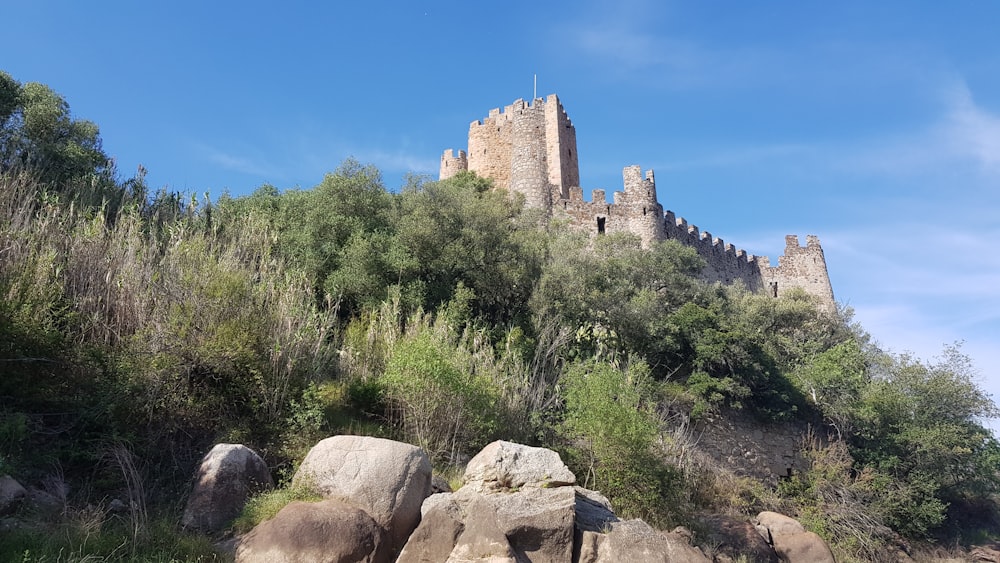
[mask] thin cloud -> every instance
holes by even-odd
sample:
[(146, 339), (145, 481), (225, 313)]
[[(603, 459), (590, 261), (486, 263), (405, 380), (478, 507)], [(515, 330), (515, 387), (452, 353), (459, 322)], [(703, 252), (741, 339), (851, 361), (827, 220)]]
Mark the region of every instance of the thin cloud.
[(270, 177), (277, 175), (275, 168), (259, 158), (237, 154), (233, 152), (221, 150), (203, 143), (195, 143), (194, 148), (200, 157), (221, 167), (226, 170), (253, 176)]

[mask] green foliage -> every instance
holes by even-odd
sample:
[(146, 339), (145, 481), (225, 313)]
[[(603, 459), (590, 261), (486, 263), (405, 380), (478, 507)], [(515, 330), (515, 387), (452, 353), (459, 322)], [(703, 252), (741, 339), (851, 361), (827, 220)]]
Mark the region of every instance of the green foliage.
[(305, 482), (300, 482), (283, 487), (260, 493), (249, 499), (246, 503), (239, 517), (233, 522), (232, 527), (237, 533), (247, 533), (260, 523), (273, 517), (284, 507), (288, 504), (295, 501), (310, 502), (316, 502), (324, 499), (311, 483)]
[(666, 526), (676, 514), (670, 513), (677, 508), (672, 501), (679, 483), (680, 473), (662, 462), (653, 449), (659, 430), (652, 397), (652, 383), (648, 367), (637, 361), (624, 371), (603, 362), (579, 362), (569, 365), (562, 378), (566, 408), (562, 431), (570, 443), (570, 459), (578, 475), (585, 475), (585, 486), (600, 490), (611, 499), (618, 513), (630, 517), (640, 517), (657, 525)]
[(104, 200), (113, 199), (116, 205), (120, 204), (122, 194), (114, 182), (114, 171), (103, 149), (97, 125), (89, 121), (72, 119), (68, 103), (64, 98), (43, 84), (32, 82), (21, 84), (5, 72), (0, 71), (0, 173), (22, 171), (32, 174), (53, 191), (65, 193), (75, 198), (82, 198), (86, 204), (97, 206)]
[(942, 524), (949, 503), (967, 496), (982, 496), (995, 492), (1000, 482), (997, 466), (1000, 446), (990, 432), (978, 420), (997, 415), (997, 409), (990, 398), (975, 384), (973, 368), (968, 358), (951, 346), (937, 363), (925, 363), (907, 355), (883, 356), (876, 375), (863, 391), (857, 411), (853, 453), (860, 464), (871, 467), (888, 478), (883, 487), (892, 493), (880, 497), (879, 504), (891, 526), (906, 534), (917, 537), (929, 535)]
[(0, 538), (0, 561), (31, 563), (84, 562), (101, 562), (108, 561), (136, 563), (213, 562), (223, 560), (208, 537), (177, 531), (176, 515), (166, 515), (151, 522), (147, 533), (142, 540), (135, 540), (125, 524), (114, 517), (106, 518), (100, 513), (92, 510), (75, 512), (64, 521), (49, 523), (40, 528), (17, 528), (5, 531)]
[(527, 313), (526, 305), (539, 271), (541, 256), (540, 233), (522, 217), (520, 204), (503, 192), (485, 189), (489, 185), (473, 174), (465, 173), (440, 182), (415, 183), (404, 190), (400, 197), (399, 239), (413, 261), (412, 275), (425, 291), (424, 308), (433, 309), (452, 299), (459, 282), (474, 293), (475, 299), (471, 304), (474, 315), (495, 323), (505, 323), (517, 320)]
[(423, 448), (435, 460), (455, 460), (460, 453), (473, 451), (491, 441), (500, 428), (501, 412), (500, 394), (493, 381), (462, 368), (455, 346), (425, 328), (403, 339), (394, 349), (382, 379), (392, 418), (402, 427), (405, 437)]

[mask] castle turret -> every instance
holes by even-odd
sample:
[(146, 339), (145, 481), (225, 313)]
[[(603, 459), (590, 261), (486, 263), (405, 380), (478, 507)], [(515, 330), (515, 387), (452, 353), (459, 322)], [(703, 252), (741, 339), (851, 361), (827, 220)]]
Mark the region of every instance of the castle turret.
[(809, 294), (815, 296), (824, 310), (831, 312), (836, 311), (836, 306), (823, 251), (818, 236), (808, 234), (806, 246), (800, 246), (797, 235), (787, 235), (784, 255), (779, 256), (779, 266), (762, 268), (761, 273), (766, 291), (776, 298), (783, 295), (793, 288), (800, 288)]
[(444, 180), (452, 177), (460, 172), (468, 170), (468, 164), (467, 155), (465, 151), (460, 150), (455, 157), (452, 149), (446, 149), (441, 158), (439, 179)]

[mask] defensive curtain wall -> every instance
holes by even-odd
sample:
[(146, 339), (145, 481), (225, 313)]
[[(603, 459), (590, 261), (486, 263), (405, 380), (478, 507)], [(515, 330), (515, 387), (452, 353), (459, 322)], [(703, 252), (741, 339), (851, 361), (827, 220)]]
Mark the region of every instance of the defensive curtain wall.
[(524, 195), (526, 205), (543, 210), (552, 218), (564, 220), (574, 227), (595, 234), (626, 232), (637, 235), (645, 246), (661, 240), (672, 239), (694, 248), (707, 264), (702, 276), (708, 281), (729, 284), (739, 281), (752, 290), (777, 297), (796, 287), (816, 297), (825, 311), (836, 309), (823, 251), (817, 236), (809, 235), (801, 247), (797, 236), (788, 234), (784, 253), (773, 267), (767, 256), (756, 256), (729, 244), (668, 211), (658, 202), (653, 170), (643, 173), (639, 166), (625, 167), (623, 173), (623, 191), (615, 191), (609, 204), (604, 189), (593, 189), (590, 201), (585, 200), (580, 183), (575, 127), (555, 94), (528, 103), (520, 99), (505, 108), (491, 110), (486, 118), (472, 122), (469, 129), (468, 151), (445, 150), (441, 159), (440, 178), (445, 179), (466, 170), (493, 180), (495, 186)]

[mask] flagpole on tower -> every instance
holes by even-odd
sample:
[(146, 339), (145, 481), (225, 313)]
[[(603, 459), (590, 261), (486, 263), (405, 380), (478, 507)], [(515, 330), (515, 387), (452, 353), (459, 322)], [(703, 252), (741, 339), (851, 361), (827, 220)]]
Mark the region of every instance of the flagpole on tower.
[(533, 100), (537, 98), (537, 74), (538, 73), (534, 74), (534, 83)]

